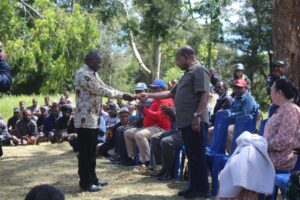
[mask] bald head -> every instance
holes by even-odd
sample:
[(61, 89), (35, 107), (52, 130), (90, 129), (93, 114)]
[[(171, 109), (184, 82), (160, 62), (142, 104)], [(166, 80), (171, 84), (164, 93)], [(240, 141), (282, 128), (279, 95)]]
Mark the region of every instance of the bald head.
[(185, 45), (177, 49), (176, 54), (176, 63), (179, 68), (183, 70), (185, 70), (187, 69), (197, 61), (196, 59), (196, 55), (194, 50), (193, 49), (193, 48), (188, 45)]
[(196, 56), (195, 52), (192, 47), (191, 47), (188, 45), (184, 45), (177, 49), (177, 54), (184, 56)]

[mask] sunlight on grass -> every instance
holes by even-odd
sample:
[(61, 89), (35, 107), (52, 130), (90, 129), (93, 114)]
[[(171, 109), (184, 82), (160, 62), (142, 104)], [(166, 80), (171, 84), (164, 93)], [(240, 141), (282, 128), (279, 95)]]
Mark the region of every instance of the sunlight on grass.
[[(44, 105), (44, 99), (45, 95), (16, 95), (18, 96), (10, 95), (0, 96), (0, 115), (7, 123), (7, 121), (13, 114), (13, 110), (15, 107), (19, 107), (19, 101), (23, 100), (24, 102), (25, 100), (25, 107), (28, 107), (32, 105), (32, 100), (33, 98), (37, 98), (38, 100), (38, 105), (40, 106)], [(50, 101), (59, 101), (60, 95), (51, 95), (50, 97)], [(74, 99), (74, 96), (71, 96), (72, 100)]]

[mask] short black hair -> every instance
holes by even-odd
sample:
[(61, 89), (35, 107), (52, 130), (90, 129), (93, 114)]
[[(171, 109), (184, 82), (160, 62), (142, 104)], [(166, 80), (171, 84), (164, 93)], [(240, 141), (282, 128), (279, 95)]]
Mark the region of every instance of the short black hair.
[(286, 99), (290, 99), (288, 100), (293, 99), (295, 103), (299, 101), (299, 94), (297, 89), (289, 80), (285, 79), (277, 79), (279, 80), (275, 81), (274, 86), (276, 90), (281, 90)]
[(47, 184), (41, 184), (43, 185), (39, 185), (32, 188), (27, 195), (26, 194), (25, 200), (65, 200), (65, 197), (63, 192), (59, 189), (51, 185)]
[(191, 46), (187, 45), (185, 45), (177, 49), (177, 54), (184, 56), (196, 56), (196, 54), (194, 50)]
[(95, 59), (96, 58), (100, 59), (101, 61), (103, 60), (103, 56), (99, 51), (95, 50), (91, 50), (85, 55), (84, 59), (85, 63), (87, 63)]

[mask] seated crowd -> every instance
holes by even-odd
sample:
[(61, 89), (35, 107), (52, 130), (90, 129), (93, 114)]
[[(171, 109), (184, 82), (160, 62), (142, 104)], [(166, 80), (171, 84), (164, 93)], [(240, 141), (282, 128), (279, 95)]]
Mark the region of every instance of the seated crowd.
[[(97, 155), (109, 158), (115, 164), (128, 166), (139, 165), (133, 172), (156, 177), (161, 181), (174, 179), (174, 172), (176, 153), (184, 144), (181, 133), (176, 127), (174, 100), (170, 99), (148, 99), (144, 101), (140, 99), (125, 103), (120, 100), (115, 103), (109, 99), (107, 103), (103, 104), (99, 117), (99, 130)], [(54, 102), (50, 104), (49, 97), (45, 97), (45, 105), (39, 107), (36, 99), (32, 99), (32, 106), (25, 108), (24, 101), (20, 101), (19, 108), (13, 109), (14, 115), (8, 120), (7, 127), (2, 119), (0, 125), (2, 132), (0, 135), (2, 143), (19, 145), (36, 144), (46, 141), (57, 143), (68, 141), (76, 152), (77, 147), (76, 142), (76, 131), (72, 114), (74, 108), (68, 94), (66, 92), (61, 98), (59, 103)], [(296, 90), (287, 79), (277, 79), (272, 86), (270, 95), (273, 103), (278, 106), (277, 111), (269, 118), (263, 135), (268, 143), (267, 151), (275, 170), (289, 170), (293, 169), (297, 160), (297, 156), (293, 154), (293, 149), (300, 146), (299, 138), (300, 122), (300, 108), (295, 104)], [(213, 136), (216, 113), (223, 110), (228, 110), (230, 114), (230, 124), (228, 128), (226, 151), (230, 152), (234, 129), (234, 123), (237, 118), (249, 114), (256, 116), (254, 112), (258, 112), (258, 105), (250, 91), (250, 81), (244, 73), (245, 67), (241, 64), (237, 64), (230, 85), (233, 89), (232, 95), (228, 93), (228, 84), (218, 77), (215, 70), (211, 70), (212, 97), (217, 95), (217, 99), (207, 106), (211, 108), (209, 124), (207, 124), (208, 144)], [(147, 92), (155, 93), (170, 89), (177, 81), (172, 80), (168, 87), (163, 80), (157, 79), (148, 86), (141, 82), (136, 84), (134, 89), (136, 94)], [(217, 198), (221, 199), (257, 199), (258, 192), (243, 187), (237, 196), (225, 195), (221, 192)], [(203, 167), (208, 169), (207, 165)]]
[(13, 108), (13, 116), (8, 119), (7, 125), (3, 122), (6, 128), (7, 132), (5, 139), (1, 140), (3, 145), (31, 145), (38, 144), (41, 142), (51, 141), (49, 142), (54, 143), (66, 141), (69, 141), (72, 147), (76, 149), (73, 141), (76, 137), (76, 131), (74, 126), (73, 113), (74, 105), (71, 104), (72, 102), (69, 97), (68, 91), (66, 92), (64, 97), (65, 101), (60, 104), (54, 101), (51, 104), (49, 96), (44, 97), (44, 105), (39, 106), (36, 98), (33, 98), (32, 105), (26, 108), (24, 100), (19, 102), (19, 107)]

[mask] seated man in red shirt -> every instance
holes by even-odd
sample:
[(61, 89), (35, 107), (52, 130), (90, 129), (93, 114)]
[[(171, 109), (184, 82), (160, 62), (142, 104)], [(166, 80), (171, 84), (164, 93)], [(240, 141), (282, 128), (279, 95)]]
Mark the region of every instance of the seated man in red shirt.
[[(125, 137), (125, 141), (128, 154), (130, 158), (134, 157), (135, 153), (136, 145), (138, 146), (142, 163), (144, 164), (143, 167), (148, 166), (150, 162), (150, 150), (149, 141), (152, 135), (161, 132), (170, 130), (171, 126), (171, 123), (169, 119), (168, 115), (164, 114), (160, 108), (162, 104), (168, 107), (173, 105), (173, 99), (169, 98), (170, 99), (154, 99), (148, 108), (143, 106), (141, 109), (143, 113), (144, 117), (143, 122), (143, 128), (133, 128), (126, 130), (124, 135)], [(166, 86), (163, 80), (157, 78), (150, 86), (153, 93), (162, 91), (166, 89)]]

